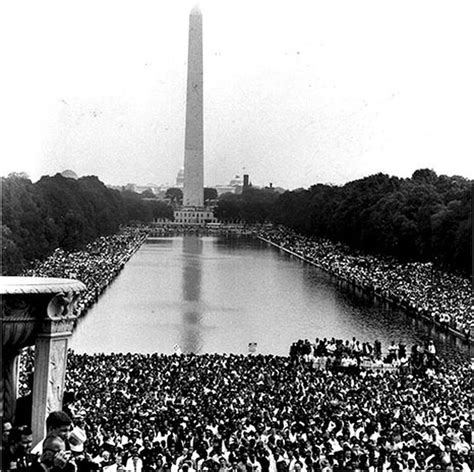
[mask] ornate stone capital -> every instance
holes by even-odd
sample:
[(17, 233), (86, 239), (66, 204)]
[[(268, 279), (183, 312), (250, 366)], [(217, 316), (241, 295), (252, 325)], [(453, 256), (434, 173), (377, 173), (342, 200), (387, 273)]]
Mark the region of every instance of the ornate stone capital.
[[(2, 295), (2, 347), (4, 351), (19, 352), (22, 348), (35, 343), (35, 337), (42, 333), (52, 334), (57, 333), (71, 333), (76, 319), (74, 310), (80, 291), (84, 286), (81, 282), (58, 279), (54, 279), (10, 277), (2, 278), (0, 280), (0, 287)], [(9, 283), (2, 286), (3, 279), (9, 279)], [(12, 278), (17, 280), (17, 286), (11, 283)], [(46, 281), (52, 281), (49, 285)]]
[(7, 294), (2, 294), (2, 347), (4, 351), (19, 352), (23, 347), (34, 344), (35, 331), (37, 331), (41, 317), (42, 305), (40, 298), (36, 295), (20, 294), (11, 295)]

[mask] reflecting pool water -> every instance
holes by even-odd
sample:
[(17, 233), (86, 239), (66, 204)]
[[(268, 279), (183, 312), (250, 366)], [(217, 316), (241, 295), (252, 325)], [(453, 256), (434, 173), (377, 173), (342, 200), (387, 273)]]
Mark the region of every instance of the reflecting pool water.
[(320, 270), (258, 240), (247, 238), (231, 238), (207, 236), (186, 235), (180, 237), (158, 238), (147, 241), (131, 259), (113, 283), (79, 323), (69, 346), (78, 352), (151, 352), (172, 353), (179, 348), (183, 352), (248, 353), (248, 343), (257, 342), (257, 353), (287, 355), (291, 343), (299, 339), (320, 337), (351, 338), (370, 341), (379, 339), (385, 347), (393, 340), (397, 343), (401, 340), (409, 345), (422, 342), (430, 335), (434, 336), (439, 350), (451, 352), (456, 351), (451, 338), (435, 335), (424, 324), (417, 323), (399, 311), (360, 296), (353, 291), (339, 287), (332, 278)]

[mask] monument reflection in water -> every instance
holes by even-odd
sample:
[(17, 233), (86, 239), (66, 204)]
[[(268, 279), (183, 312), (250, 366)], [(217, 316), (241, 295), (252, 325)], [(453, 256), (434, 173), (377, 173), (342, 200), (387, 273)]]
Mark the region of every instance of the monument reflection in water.
[(201, 297), (202, 266), (201, 260), (203, 240), (193, 235), (185, 235), (183, 238), (183, 253), (185, 256), (183, 266), (182, 293), (183, 302), (182, 307), (182, 319), (183, 325), (182, 336), (180, 346), (185, 352), (198, 352), (202, 349), (201, 323), (204, 309)]
[[(151, 239), (134, 255), (117, 278), (77, 327), (70, 344), (76, 352), (128, 352), (173, 354), (176, 345), (184, 352), (203, 353), (230, 353), (247, 354), (249, 342), (257, 342), (257, 353), (287, 355), (291, 343), (299, 339), (330, 338), (350, 339), (354, 336), (360, 340), (372, 342), (378, 338), (386, 348), (391, 341), (403, 341), (408, 345), (424, 342), (428, 336), (436, 336), (424, 326), (415, 323), (401, 312), (381, 303), (376, 304), (338, 286), (335, 280), (320, 270), (258, 240), (252, 239), (188, 235), (179, 237)], [(446, 335), (435, 337), (439, 351), (451, 349), (450, 341)]]

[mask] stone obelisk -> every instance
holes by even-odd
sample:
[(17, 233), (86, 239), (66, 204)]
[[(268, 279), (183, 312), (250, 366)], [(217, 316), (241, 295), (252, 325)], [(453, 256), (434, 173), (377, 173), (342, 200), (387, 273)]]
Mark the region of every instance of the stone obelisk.
[(204, 203), (203, 164), (203, 58), (202, 35), (202, 15), (200, 9), (196, 6), (191, 10), (189, 22), (189, 34), (188, 57), (186, 114), (185, 142), (184, 173), (183, 206), (202, 207)]

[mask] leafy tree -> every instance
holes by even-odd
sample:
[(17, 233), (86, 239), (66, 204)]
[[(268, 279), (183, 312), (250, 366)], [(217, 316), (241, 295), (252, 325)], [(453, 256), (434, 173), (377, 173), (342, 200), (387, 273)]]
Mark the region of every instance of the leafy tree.
[[(39, 257), (48, 244), (45, 238), (45, 230), (42, 217), (42, 208), (44, 204), (40, 195), (37, 194), (35, 186), (32, 183), (24, 174), (10, 174), (7, 179), (2, 179), (2, 223), (10, 229), (11, 233), (11, 237), (22, 256), (22, 260), (27, 260)], [(33, 237), (35, 241), (34, 245), (29, 243)]]
[(205, 187), (204, 190), (204, 202), (208, 202), (212, 200), (217, 200), (218, 198), (218, 193), (216, 189), (214, 188)]
[(241, 209), (242, 205), (240, 196), (230, 193), (226, 193), (221, 196), (215, 209), (214, 210), (214, 214), (220, 221), (227, 222), (233, 222), (240, 221), (242, 218)]
[(273, 206), (272, 221), (286, 225), (302, 233), (327, 238), (345, 243), (354, 249), (395, 256), (403, 260), (432, 260), (456, 270), (470, 271), (471, 251), (471, 182), (459, 176), (438, 176), (431, 169), (420, 169), (413, 173), (412, 178), (401, 179), (380, 173), (347, 183), (343, 186), (316, 185), (307, 190), (300, 189), (282, 194)]
[(1, 274), (3, 275), (9, 273), (9, 269), (13, 267), (22, 267), (25, 262), (24, 258), (13, 237), (12, 232), (8, 226), (2, 224), (1, 227), (2, 249), (1, 268)]
[(436, 172), (435, 173), (432, 169), (428, 169), (427, 168), (423, 169), (419, 169), (414, 172), (411, 179), (414, 183), (423, 184), (435, 184), (438, 178)]
[[(471, 206), (472, 182), (460, 176), (439, 176), (431, 169), (419, 169), (407, 180), (380, 173), (339, 186), (317, 184), (306, 190), (300, 189), (279, 194), (269, 189), (245, 188), (241, 195), (225, 194), (218, 199), (214, 215), (222, 221), (271, 222), (285, 225), (310, 236), (323, 237), (342, 242), (355, 249), (394, 256), (404, 260), (432, 260), (449, 268), (470, 273), (472, 252), (472, 223)], [(11, 174), (2, 180), (2, 274), (15, 274), (28, 261), (46, 256), (58, 247), (75, 249), (100, 235), (114, 233), (121, 224), (132, 222), (150, 222), (157, 218), (173, 218), (172, 207), (149, 197), (149, 193), (120, 192), (107, 188), (96, 176), (88, 176), (77, 180), (65, 178), (59, 174), (52, 177), (46, 176), (33, 184), (26, 174)], [(175, 204), (182, 203), (182, 189), (172, 188), (167, 191), (167, 197)], [(215, 189), (206, 189), (206, 199), (216, 197)]]
[(166, 218), (172, 220), (174, 216), (173, 208), (164, 202), (158, 201), (150, 201), (146, 203), (150, 206), (153, 220), (154, 219)]
[(95, 176), (87, 176), (79, 179), (78, 184), (82, 191), (84, 197), (82, 201), (83, 208), (87, 208), (90, 215), (95, 224), (95, 234), (111, 234), (116, 232), (120, 224), (126, 223), (127, 219), (123, 201), (119, 191), (110, 189)]
[(156, 198), (154, 192), (149, 188), (141, 192), (142, 199), (143, 198)]
[(15, 275), (29, 261), (46, 257), (58, 247), (68, 250), (78, 249), (99, 236), (115, 233), (121, 224), (133, 221), (142, 222), (152, 222), (153, 218), (172, 215), (172, 208), (161, 202), (143, 199), (140, 195), (132, 193), (122, 193), (109, 189), (96, 176), (87, 176), (76, 180), (63, 177), (60, 173), (53, 176), (44, 176), (34, 185), (25, 174), (12, 174), (2, 180), (2, 274)]
[(272, 211), (272, 218), (275, 223), (279, 224), (283, 224), (292, 228), (300, 232), (305, 232), (306, 223), (312, 218), (306, 218), (308, 206), (310, 199), (310, 192), (306, 190), (302, 190), (301, 191), (287, 192), (283, 193), (275, 202)]
[(183, 191), (179, 188), (169, 188), (166, 192), (166, 197), (170, 200), (172, 204), (182, 205), (183, 201)]
[(278, 194), (271, 190), (265, 189), (256, 189), (252, 187), (248, 187), (240, 195), (227, 193), (221, 196), (214, 211), (215, 216), (222, 221), (244, 221), (248, 223), (262, 223), (270, 220), (273, 212), (273, 206), (278, 198)]

